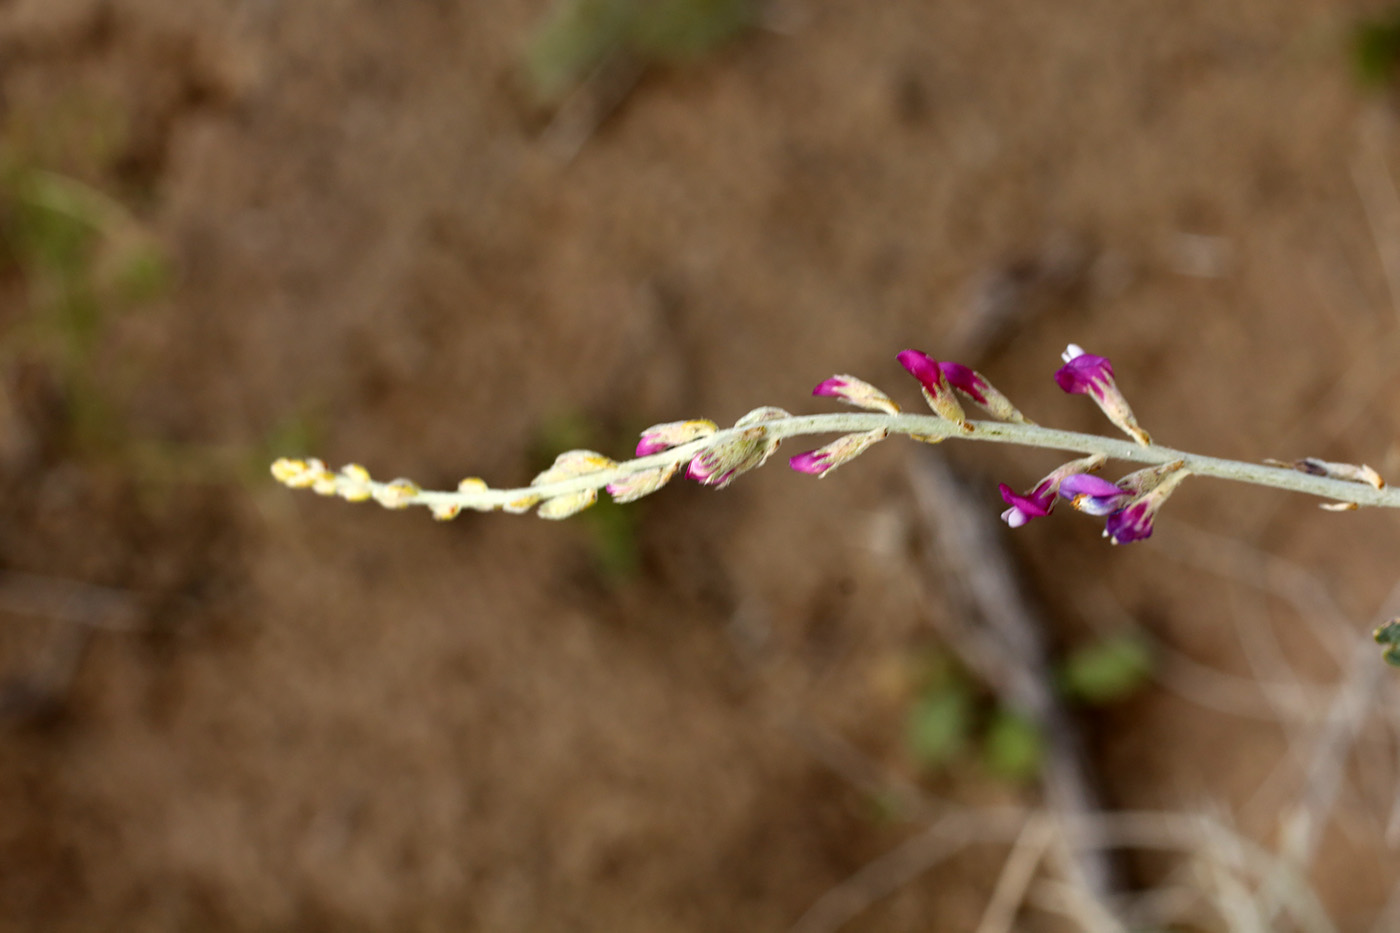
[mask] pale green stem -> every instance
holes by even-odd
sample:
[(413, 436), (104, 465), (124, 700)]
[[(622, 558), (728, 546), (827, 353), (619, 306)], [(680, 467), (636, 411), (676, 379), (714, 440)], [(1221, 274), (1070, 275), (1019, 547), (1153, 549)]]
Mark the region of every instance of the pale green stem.
[[(892, 433), (924, 438), (973, 440), (1061, 450), (1085, 454), (1102, 454), (1112, 459), (1159, 465), (1180, 459), (1191, 473), (1308, 494), (1361, 506), (1400, 507), (1400, 488), (1375, 488), (1366, 484), (1304, 473), (1292, 469), (1198, 455), (1155, 444), (1147, 447), (1125, 440), (1031, 425), (971, 420), (966, 432), (953, 423), (931, 414), (832, 413), (789, 417), (761, 423), (769, 438), (782, 439), (810, 435), (864, 432), (883, 428)], [(687, 462), (702, 450), (751, 428), (723, 429), (713, 435), (646, 457), (626, 461), (604, 470), (537, 486), (473, 491), (426, 491), (400, 498), (401, 505), (457, 505), (467, 509), (498, 507), (530, 497), (545, 499), (598, 488), (635, 473)], [(387, 484), (371, 481), (369, 489), (380, 492)]]

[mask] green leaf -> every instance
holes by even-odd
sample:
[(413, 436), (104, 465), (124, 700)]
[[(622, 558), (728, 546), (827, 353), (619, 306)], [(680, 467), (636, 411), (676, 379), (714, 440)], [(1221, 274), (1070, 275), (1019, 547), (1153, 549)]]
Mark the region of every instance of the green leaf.
[(753, 24), (755, 17), (753, 0), (661, 0), (641, 7), (631, 37), (637, 52), (645, 58), (663, 61), (693, 60), (706, 54)]
[(527, 44), (524, 55), (525, 66), (535, 92), (541, 102), (555, 102), (564, 96), (615, 52), (622, 48), (634, 26), (637, 15), (637, 0), (560, 0), (534, 31)]
[(923, 695), (911, 709), (906, 724), (906, 741), (909, 752), (921, 766), (930, 768), (945, 765), (959, 754), (965, 747), (971, 727), (972, 699), (970, 694), (960, 683)]
[(1354, 28), (1351, 45), (1353, 65), (1359, 81), (1365, 86), (1381, 86), (1393, 79), (1400, 64), (1400, 12), (1393, 12), (1386, 18), (1361, 22)]
[(1068, 696), (1092, 704), (1102, 704), (1122, 699), (1142, 687), (1152, 671), (1152, 658), (1147, 647), (1139, 637), (1130, 633), (1112, 637), (1080, 648), (1072, 653), (1063, 663), (1060, 675), (1061, 686)]
[(1043, 735), (1035, 723), (1027, 717), (1007, 708), (999, 708), (988, 728), (983, 743), (983, 756), (988, 769), (1000, 778), (1018, 783), (1024, 783), (1036, 777), (1042, 768), (1045, 746)]

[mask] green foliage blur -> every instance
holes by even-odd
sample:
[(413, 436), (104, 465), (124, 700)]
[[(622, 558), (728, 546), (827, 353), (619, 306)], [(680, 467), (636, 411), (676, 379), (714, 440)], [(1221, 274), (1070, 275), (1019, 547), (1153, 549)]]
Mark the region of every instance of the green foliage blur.
[[(644, 511), (638, 504), (618, 505), (608, 495), (600, 494), (598, 502), (570, 521), (585, 528), (587, 550), (594, 570), (600, 580), (608, 584), (619, 584), (635, 578), (640, 568), (640, 548), (638, 540), (638, 523)], [(625, 436), (617, 438), (599, 437), (598, 420), (574, 410), (565, 410), (543, 420), (536, 429), (529, 451), (533, 471), (537, 473), (548, 467), (558, 453), (569, 450), (587, 449), (603, 451), (624, 448), (638, 432), (625, 432)]]
[(1152, 671), (1152, 656), (1146, 644), (1136, 634), (1124, 633), (1082, 646), (1067, 656), (1060, 667), (1059, 677), (1061, 690), (1066, 696), (1087, 704), (1098, 705), (1122, 701), (1146, 685)]
[(643, 64), (672, 64), (698, 59), (753, 25), (757, 19), (756, 0), (559, 0), (530, 36), (523, 58), (533, 91), (542, 103), (556, 103), (611, 59), (622, 56)]
[[(904, 741), (907, 754), (924, 771), (937, 771), (974, 756), (988, 775), (1016, 785), (1036, 780), (1045, 762), (1045, 737), (1037, 723), (1022, 712), (993, 701), (984, 685), (978, 684), (944, 654), (934, 654), (922, 660), (916, 677), (917, 691), (905, 718)], [(1153, 669), (1152, 655), (1141, 636), (1128, 632), (1093, 641), (1072, 650), (1054, 669), (1055, 684), (1061, 695), (1075, 702), (1093, 706), (1113, 704), (1127, 699), (1146, 685)], [(1395, 644), (1400, 645), (1400, 622), (1394, 629)]]
[(1400, 8), (1394, 8), (1376, 17), (1360, 21), (1353, 28), (1351, 40), (1351, 55), (1353, 67), (1359, 82), (1367, 87), (1384, 87), (1392, 84), (1400, 71)]

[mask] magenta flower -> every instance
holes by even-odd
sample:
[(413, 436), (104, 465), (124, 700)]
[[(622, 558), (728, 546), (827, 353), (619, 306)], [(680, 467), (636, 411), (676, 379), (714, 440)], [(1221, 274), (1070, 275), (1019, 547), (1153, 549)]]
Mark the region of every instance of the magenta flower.
[(1139, 471), (1140, 474), (1157, 474), (1143, 476), (1147, 481), (1157, 480), (1152, 486), (1106, 518), (1104, 535), (1114, 544), (1124, 544), (1150, 537), (1153, 531), (1153, 522), (1158, 511), (1175, 489), (1191, 473), (1176, 462), (1150, 470)]
[(998, 419), (1015, 423), (1032, 424), (1013, 404), (982, 375), (969, 367), (957, 362), (935, 360), (917, 350), (906, 350), (899, 354), (900, 363), (920, 381), (930, 405), (935, 412), (948, 419), (962, 423), (963, 413), (954, 396), (947, 390), (950, 386), (967, 395), (972, 401)]
[(920, 382), (924, 396), (929, 406), (937, 415), (970, 431), (972, 427), (967, 424), (965, 416), (938, 361), (918, 350), (906, 349), (896, 356), (903, 367)]
[(1046, 481), (1043, 481), (1027, 494), (1018, 494), (1009, 485), (1002, 483), (997, 486), (1003, 499), (1010, 507), (1001, 514), (1001, 518), (1012, 528), (1017, 528), (1026, 524), (1034, 518), (1048, 516), (1053, 508), (1055, 494)]
[(1113, 367), (1108, 358), (1087, 353), (1078, 345), (1070, 344), (1061, 356), (1065, 364), (1053, 376), (1062, 390), (1070, 394), (1086, 394), (1091, 396), (1111, 422), (1144, 446), (1151, 446), (1151, 439), (1138, 423), (1126, 399), (1116, 385)]
[(1156, 509), (1150, 507), (1150, 503), (1143, 497), (1127, 507), (1114, 512), (1107, 517), (1104, 534), (1115, 544), (1123, 544), (1145, 539), (1151, 536)]
[(1075, 474), (1066, 478), (1061, 484), (1059, 490), (1060, 496), (1071, 501), (1077, 510), (1096, 516), (1105, 516), (1117, 511), (1133, 494), (1113, 483), (1098, 477), (1086, 474)]
[(1101, 468), (1106, 461), (1104, 456), (1096, 454), (1064, 464), (1043, 478), (1027, 493), (1019, 494), (1006, 484), (999, 484), (998, 488), (1003, 499), (1010, 507), (1000, 517), (1012, 528), (1021, 527), (1032, 519), (1049, 515), (1053, 509), (1057, 493), (1067, 479)]
[(1107, 392), (1115, 386), (1113, 366), (1108, 358), (1087, 353), (1075, 344), (1070, 344), (1063, 356), (1065, 363), (1054, 375), (1055, 381), (1064, 392), (1071, 394), (1089, 394), (1102, 403)]
[(986, 406), (988, 402), (986, 392), (989, 387), (987, 380), (971, 368), (957, 362), (943, 361), (938, 361), (937, 364), (943, 375), (950, 384), (965, 393), (980, 405)]

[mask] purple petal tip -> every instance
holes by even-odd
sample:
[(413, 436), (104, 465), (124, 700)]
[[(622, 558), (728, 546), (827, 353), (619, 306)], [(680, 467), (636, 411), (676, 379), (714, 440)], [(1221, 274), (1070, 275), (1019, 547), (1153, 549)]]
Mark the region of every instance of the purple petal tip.
[(1071, 394), (1100, 394), (1103, 390), (1103, 384), (1114, 378), (1114, 371), (1109, 358), (1087, 353), (1082, 353), (1068, 360), (1053, 376), (1057, 384), (1064, 392)]
[(957, 362), (945, 361), (938, 361), (938, 366), (949, 383), (966, 393), (981, 405), (986, 403), (985, 389), (987, 384), (973, 369)]
[(1153, 534), (1153, 516), (1144, 505), (1139, 504), (1114, 512), (1106, 518), (1105, 533), (1115, 544), (1124, 544), (1148, 538)]
[(1048, 516), (1053, 502), (1053, 497), (1048, 496), (1040, 497), (1033, 495), (1028, 496), (1017, 493), (1008, 485), (1003, 483), (998, 485), (998, 489), (1004, 501), (1015, 510), (1024, 514), (1025, 520), (1018, 523), (1007, 520), (1013, 527), (1023, 524), (1031, 518)]
[(1073, 474), (1062, 481), (1059, 488), (1060, 495), (1067, 499), (1073, 499), (1080, 495), (1084, 495), (1097, 498), (1121, 496), (1125, 492), (1120, 488), (1111, 482), (1090, 474)]

